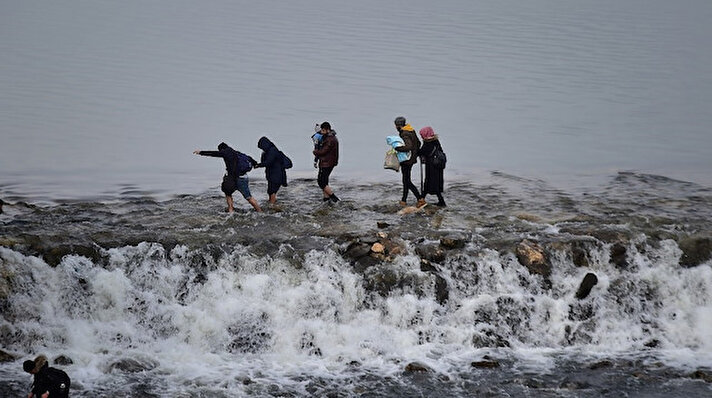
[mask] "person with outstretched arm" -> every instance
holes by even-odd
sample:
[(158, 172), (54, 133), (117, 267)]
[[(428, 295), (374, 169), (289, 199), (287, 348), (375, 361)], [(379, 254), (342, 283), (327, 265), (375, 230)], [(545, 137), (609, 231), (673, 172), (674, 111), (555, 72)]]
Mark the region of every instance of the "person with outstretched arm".
[(332, 130), (329, 122), (324, 122), (320, 125), (322, 137), (322, 143), (321, 148), (313, 149), (313, 154), (318, 157), (318, 165), (319, 169), (318, 176), (318, 185), (323, 190), (323, 202), (331, 201), (335, 203), (340, 200), (334, 193), (332, 189), (329, 185), (329, 177), (334, 168), (338, 164), (339, 152), (339, 144), (336, 136), (336, 132)]
[(218, 151), (206, 151), (196, 150), (192, 153), (203, 156), (220, 157), (224, 160), (226, 167), (226, 172), (221, 185), (221, 189), (225, 194), (228, 207), (227, 212), (232, 213), (234, 210), (234, 203), (232, 195), (236, 190), (240, 192), (247, 201), (258, 212), (262, 211), (257, 201), (253, 198), (249, 189), (249, 180), (246, 173), (252, 169), (258, 163), (248, 155), (238, 152), (223, 142), (218, 145)]
[(68, 375), (62, 370), (49, 366), (46, 356), (40, 355), (34, 360), (28, 360), (23, 363), (23, 370), (28, 373), (32, 374), (34, 378), (31, 390), (28, 394), (28, 398), (67, 398), (69, 395), (69, 390), (71, 381)]

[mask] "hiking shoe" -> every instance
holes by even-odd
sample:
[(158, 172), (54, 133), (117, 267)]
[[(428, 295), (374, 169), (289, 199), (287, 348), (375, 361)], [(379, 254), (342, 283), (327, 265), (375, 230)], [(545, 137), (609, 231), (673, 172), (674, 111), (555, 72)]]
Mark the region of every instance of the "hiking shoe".
[(424, 198), (420, 198), (422, 199), (418, 199), (416, 206), (417, 207), (419, 208), (425, 206), (426, 204), (426, 202)]
[(399, 205), (403, 207), (407, 206), (407, 203), (404, 201), (399, 201)]
[(447, 207), (446, 203), (443, 200), (442, 202), (438, 202), (437, 201), (436, 206), (441, 207)]
[(334, 194), (332, 194), (329, 198), (332, 202), (336, 203), (337, 202), (341, 200)]

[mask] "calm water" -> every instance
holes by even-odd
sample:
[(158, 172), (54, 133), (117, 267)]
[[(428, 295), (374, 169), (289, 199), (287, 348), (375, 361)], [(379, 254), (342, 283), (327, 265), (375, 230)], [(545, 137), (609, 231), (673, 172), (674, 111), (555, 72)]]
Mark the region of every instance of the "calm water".
[(296, 161), (292, 176), (312, 176), (309, 134), (314, 123), (329, 120), (340, 135), (343, 159), (335, 176), (397, 182), (397, 175), (381, 170), (386, 135), (393, 132), (392, 119), (404, 114), (416, 128), (431, 124), (439, 134), (450, 158), (449, 178), (480, 176), (495, 170), (569, 186), (589, 185), (625, 169), (711, 185), (712, 69), (712, 4), (708, 1), (471, 1), (379, 1), (339, 2), (311, 0), (298, 2), (278, 1), (145, 2), (71, 1), (0, 1), (0, 193), (2, 197), (35, 201), (110, 196), (129, 191), (155, 194), (198, 193), (217, 186), (222, 166), (217, 161), (193, 156), (191, 150), (213, 148), (222, 140), (256, 156), (258, 137), (266, 134)]

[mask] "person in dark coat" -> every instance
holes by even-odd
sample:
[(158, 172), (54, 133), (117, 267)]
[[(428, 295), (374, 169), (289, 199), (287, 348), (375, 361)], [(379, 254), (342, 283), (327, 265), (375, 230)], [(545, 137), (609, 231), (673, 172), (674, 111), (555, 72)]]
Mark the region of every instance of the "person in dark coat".
[(425, 181), (423, 191), (423, 197), (428, 194), (435, 194), (438, 199), (436, 206), (445, 207), (446, 204), (442, 195), (444, 184), (444, 169), (435, 166), (432, 161), (433, 154), (436, 148), (443, 150), (438, 137), (430, 126), (421, 129), (419, 133), (423, 139), (423, 144), (418, 153), (421, 159), (421, 163), (425, 164)]
[(404, 142), (404, 146), (396, 147), (395, 150), (399, 152), (411, 152), (410, 158), (400, 163), (402, 176), (403, 190), (402, 198), (399, 205), (406, 206), (408, 193), (412, 191), (417, 200), (417, 207), (421, 207), (425, 205), (424, 195), (421, 196), (416, 186), (412, 183), (411, 174), (413, 165), (417, 163), (418, 156), (417, 155), (420, 148), (420, 142), (412, 126), (406, 123), (406, 119), (401, 115), (394, 120), (395, 127), (399, 133)]
[(269, 198), (269, 204), (276, 204), (276, 194), (281, 186), (287, 186), (287, 176), (284, 161), (284, 156), (280, 150), (266, 137), (261, 137), (258, 142), (258, 148), (263, 151), (260, 162), (256, 167), (265, 167), (265, 174), (268, 185), (267, 191)]
[(57, 368), (49, 367), (47, 359), (44, 355), (40, 355), (34, 360), (28, 360), (23, 363), (23, 370), (35, 376), (28, 398), (64, 398), (68, 397), (71, 381), (68, 375), (63, 371)]
[(322, 143), (321, 148), (314, 149), (313, 154), (318, 157), (319, 166), (318, 183), (323, 192), (323, 201), (339, 202), (339, 198), (334, 194), (329, 184), (329, 177), (334, 168), (338, 164), (339, 152), (339, 144), (336, 136), (336, 132), (332, 130), (329, 122), (323, 122), (321, 125)]
[(234, 202), (232, 196), (235, 190), (239, 191), (243, 196), (253, 207), (258, 213), (262, 211), (259, 205), (252, 195), (249, 189), (249, 180), (245, 171), (240, 171), (240, 155), (246, 156), (246, 160), (250, 163), (251, 167), (257, 166), (257, 162), (252, 158), (235, 150), (223, 142), (218, 145), (218, 151), (204, 151), (196, 150), (192, 153), (203, 156), (218, 157), (223, 158), (226, 167), (226, 171), (221, 188), (225, 195), (228, 207), (227, 212), (232, 213), (234, 210)]

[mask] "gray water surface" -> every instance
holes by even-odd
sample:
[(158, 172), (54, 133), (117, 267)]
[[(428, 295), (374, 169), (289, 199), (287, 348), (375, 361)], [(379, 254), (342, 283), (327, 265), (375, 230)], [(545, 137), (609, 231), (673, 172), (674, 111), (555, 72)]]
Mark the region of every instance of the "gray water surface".
[(194, 149), (213, 149), (221, 140), (258, 157), (257, 139), (266, 134), (295, 161), (294, 176), (312, 176), (309, 134), (314, 123), (329, 120), (338, 132), (342, 147), (341, 163), (335, 174), (373, 181), (398, 181), (398, 176), (382, 169), (385, 135), (394, 133), (393, 117), (404, 114), (416, 129), (432, 124), (449, 155), (449, 177), (496, 170), (578, 187), (622, 171), (635, 171), (711, 185), (712, 69), (712, 3), (702, 0), (670, 1), (453, 1), (236, 1), (219, 0), (207, 2), (169, 1), (46, 1), (0, 2), (0, 195), (32, 200), (97, 197), (135, 190), (157, 194), (197, 193), (216, 185), (223, 165), (191, 154)]

